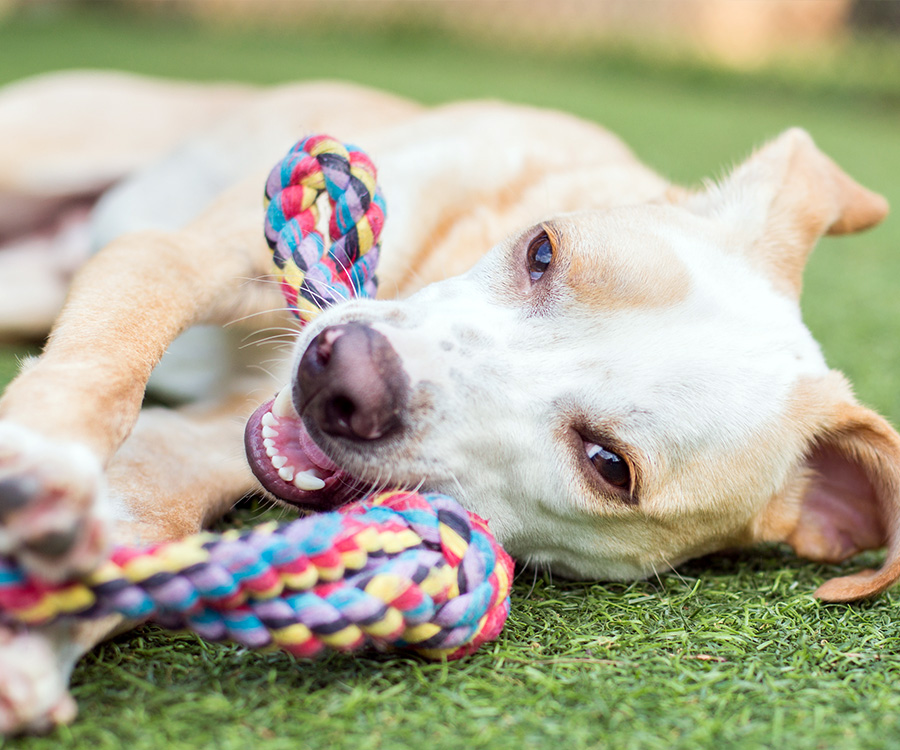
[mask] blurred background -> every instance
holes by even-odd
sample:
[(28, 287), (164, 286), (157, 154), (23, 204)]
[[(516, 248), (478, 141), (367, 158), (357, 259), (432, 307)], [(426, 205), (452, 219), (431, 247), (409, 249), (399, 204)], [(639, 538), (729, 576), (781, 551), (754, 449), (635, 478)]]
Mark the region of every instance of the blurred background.
[(841, 44), (853, 37), (900, 34), (900, 4), (894, 0), (0, 0), (0, 14), (8, 16), (16, 14), (70, 12), (75, 8), (150, 14), (174, 20), (191, 19), (204, 25), (282, 28), (289, 26), (331, 26), (362, 25), (371, 28), (421, 25), (497, 44), (533, 44), (542, 47), (588, 48), (607, 44), (613, 40), (646, 46), (664, 44), (736, 67), (753, 68), (779, 57)]
[[(456, 98), (493, 96), (567, 109), (617, 127), (616, 117), (630, 120), (651, 102), (662, 106), (680, 90), (689, 89), (721, 98), (721, 107), (729, 108), (727, 98), (746, 94), (763, 106), (782, 96), (785, 105), (809, 101), (821, 106), (895, 108), (900, 100), (900, 0), (0, 0), (0, 83), (58, 68), (111, 68), (169, 77), (266, 83), (320, 77), (346, 78), (386, 88), (432, 103)], [(692, 179), (721, 163), (715, 145), (704, 138), (710, 158), (684, 174), (676, 163), (673, 177)], [(665, 111), (674, 126), (691, 112)], [(601, 110), (597, 106), (612, 89), (619, 97)], [(754, 126), (754, 144), (772, 133)], [(704, 123), (713, 114), (694, 109)], [(728, 125), (742, 130), (739, 117)], [(650, 125), (659, 137), (659, 122)]]
[[(116, 69), (163, 77), (270, 84), (297, 79), (340, 78), (384, 88), (429, 103), (466, 98), (493, 97), (561, 109), (603, 124), (621, 136), (643, 160), (669, 178), (687, 184), (717, 177), (761, 143), (791, 125), (806, 127), (824, 150), (857, 179), (900, 206), (900, 1), (879, 0), (0, 0), (0, 85), (48, 71), (71, 68)], [(809, 267), (803, 301), (804, 315), (833, 365), (849, 373), (863, 399), (900, 422), (900, 284), (900, 220), (891, 217), (882, 227), (858, 237), (823, 240)], [(0, 349), (0, 386), (8, 378), (15, 361)]]

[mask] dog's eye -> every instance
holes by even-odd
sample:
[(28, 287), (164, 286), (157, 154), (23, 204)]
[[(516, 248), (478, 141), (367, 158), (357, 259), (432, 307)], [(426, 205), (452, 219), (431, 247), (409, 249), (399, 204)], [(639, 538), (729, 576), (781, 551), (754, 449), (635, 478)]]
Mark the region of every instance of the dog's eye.
[(631, 476), (628, 464), (621, 456), (596, 444), (586, 442), (586, 448), (588, 457), (602, 478), (610, 485), (623, 489), (630, 489), (631, 481)]
[(527, 254), (527, 263), (531, 280), (532, 282), (536, 282), (542, 277), (548, 268), (551, 262), (553, 253), (553, 246), (546, 232), (541, 232), (529, 243)]

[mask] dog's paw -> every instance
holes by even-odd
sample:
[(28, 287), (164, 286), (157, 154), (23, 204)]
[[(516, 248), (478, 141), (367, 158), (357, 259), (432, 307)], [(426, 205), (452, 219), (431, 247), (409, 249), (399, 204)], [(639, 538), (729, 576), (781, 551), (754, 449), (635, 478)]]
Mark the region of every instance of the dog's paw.
[(51, 441), (28, 429), (15, 424), (0, 422), (0, 554), (12, 556), (25, 568), (48, 581), (60, 581), (89, 571), (101, 561), (107, 548), (107, 529), (103, 517), (104, 486), (102, 466), (86, 447), (72, 443)]
[(77, 707), (66, 687), (67, 677), (57, 660), (50, 643), (38, 633), (16, 632), (0, 627), (0, 736), (27, 733), (41, 733), (49, 731), (58, 725), (70, 723), (76, 717)]

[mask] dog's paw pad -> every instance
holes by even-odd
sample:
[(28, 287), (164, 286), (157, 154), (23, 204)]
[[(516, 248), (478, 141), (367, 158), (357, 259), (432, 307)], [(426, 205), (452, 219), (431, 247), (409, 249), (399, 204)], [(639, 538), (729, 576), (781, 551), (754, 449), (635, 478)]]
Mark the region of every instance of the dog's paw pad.
[(0, 554), (13, 556), (25, 567), (45, 579), (56, 581), (89, 571), (101, 560), (106, 550), (106, 527), (102, 509), (104, 488), (102, 467), (97, 459), (84, 447), (73, 443), (51, 441), (26, 428), (11, 423), (0, 423)]
[(49, 731), (58, 725), (70, 723), (75, 717), (77, 711), (75, 703), (66, 688), (66, 679), (47, 641), (36, 634), (26, 632), (16, 633), (0, 628), (0, 736), (27, 733), (40, 733)]

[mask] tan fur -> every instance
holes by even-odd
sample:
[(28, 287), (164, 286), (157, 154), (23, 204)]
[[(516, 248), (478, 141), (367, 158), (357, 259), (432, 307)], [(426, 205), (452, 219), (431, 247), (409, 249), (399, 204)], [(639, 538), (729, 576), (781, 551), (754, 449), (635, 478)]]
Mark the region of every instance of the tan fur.
[[(852, 390), (846, 380), (840, 373), (832, 372), (826, 378), (804, 379), (798, 382), (789, 400), (789, 405), (782, 421), (782, 431), (789, 431), (795, 435), (794, 442), (803, 447), (798, 452), (803, 456), (807, 451), (806, 447), (820, 425), (820, 420), (830, 413), (836, 404), (847, 404), (855, 401)], [(810, 471), (799, 461), (792, 474), (789, 485), (781, 490), (764, 509), (757, 519), (753, 537), (759, 541), (785, 541), (796, 531), (800, 518), (802, 500), (810, 480)]]
[(857, 403), (845, 379), (836, 371), (826, 378), (798, 383), (783, 427), (807, 445), (806, 454), (821, 446), (832, 447), (862, 469), (877, 497), (871, 531), (847, 529), (837, 537), (824, 533), (814, 517), (808, 515), (805, 508), (805, 499), (816, 473), (813, 467), (802, 461), (795, 469), (789, 486), (769, 503), (757, 520), (754, 536), (757, 540), (786, 541), (801, 556), (826, 562), (841, 562), (865, 550), (888, 546), (888, 556), (880, 571), (866, 571), (828, 581), (817, 590), (816, 595), (830, 601), (849, 601), (879, 594), (900, 577), (900, 442), (897, 433), (884, 419)]
[[(592, 252), (582, 255), (562, 255), (566, 264), (568, 285), (580, 303), (598, 309), (618, 310), (631, 308), (644, 309), (670, 306), (684, 300), (690, 292), (691, 283), (689, 274), (679, 259), (667, 250), (660, 238), (650, 233), (644, 234), (639, 230), (632, 233), (634, 243), (625, 248), (608, 246), (603, 240), (603, 231), (596, 232), (586, 218), (577, 223), (561, 221), (548, 223), (554, 234), (563, 235), (556, 243), (563, 248), (567, 244), (581, 243), (588, 246)], [(623, 254), (631, 263), (610, 262), (611, 258), (619, 259)]]
[[(746, 254), (756, 266), (769, 276), (779, 289), (794, 298), (799, 298), (802, 288), (802, 278), (807, 259), (816, 241), (824, 234), (844, 234), (863, 230), (880, 222), (888, 213), (887, 200), (859, 185), (818, 149), (805, 131), (795, 128), (787, 131), (758, 151), (721, 185), (715, 199), (723, 197), (731, 204), (720, 207), (724, 211), (740, 211), (741, 193), (754, 187), (764, 193), (759, 216), (748, 215), (745, 220), (735, 223), (739, 235), (734, 238), (733, 246)], [(694, 194), (686, 202), (706, 211), (709, 196)]]
[[(78, 71), (27, 80), (6, 88), (0, 115), (0, 128), (6, 137), (0, 143), (0, 190), (12, 195), (61, 196), (99, 191), (115, 180), (158, 157), (181, 142), (188, 133), (210, 126), (216, 119), (254, 97), (254, 88), (244, 85), (217, 85), (154, 81), (112, 72), (84, 74)], [(102, 119), (81, 115), (99, 110), (105, 111)], [(144, 144), (142, 150), (134, 147), (135, 141)]]

